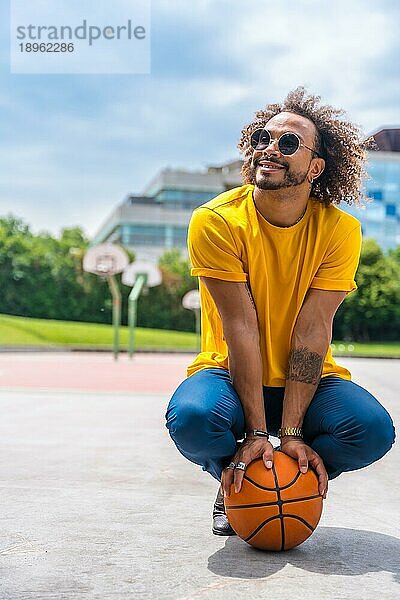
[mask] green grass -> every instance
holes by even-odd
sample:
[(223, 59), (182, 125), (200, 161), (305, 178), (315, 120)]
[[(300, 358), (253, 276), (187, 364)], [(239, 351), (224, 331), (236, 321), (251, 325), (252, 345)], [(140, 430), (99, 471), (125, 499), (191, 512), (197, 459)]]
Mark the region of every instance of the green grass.
[(342, 356), (354, 356), (383, 357), (396, 357), (400, 358), (400, 342), (372, 342), (368, 343), (348, 342), (332, 341), (332, 349), (333, 355), (337, 357)]
[[(4, 347), (10, 346), (31, 347), (60, 347), (82, 349), (112, 349), (113, 335), (113, 329), (111, 325), (52, 320), (22, 317), (0, 314), (0, 345)], [(142, 350), (179, 350), (196, 352), (196, 335), (192, 333), (155, 329), (137, 328), (135, 334), (135, 349)], [(400, 342), (373, 343), (341, 342), (333, 341), (333, 355), (338, 356), (400, 357)], [(120, 345), (123, 349), (127, 348), (128, 340), (128, 327), (120, 327)]]
[[(113, 337), (113, 329), (112, 325), (41, 319), (13, 316), (0, 314), (0, 346), (14, 346), (29, 347), (33, 346), (54, 347), (69, 347), (85, 349), (112, 349)], [(155, 329), (137, 328), (135, 332), (135, 349), (150, 350), (156, 349), (165, 350), (195, 350), (196, 344), (196, 335), (192, 333)], [(128, 343), (128, 327), (120, 327), (120, 348), (126, 348)]]

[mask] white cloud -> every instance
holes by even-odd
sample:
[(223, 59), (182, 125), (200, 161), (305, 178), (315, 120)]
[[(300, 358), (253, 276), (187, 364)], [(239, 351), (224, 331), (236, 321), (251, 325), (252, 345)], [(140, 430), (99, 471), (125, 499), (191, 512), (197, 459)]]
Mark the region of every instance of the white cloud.
[[(384, 84), (379, 73), (370, 71), (371, 62), (384, 57), (389, 62), (398, 63), (399, 40), (398, 35), (398, 21), (391, 12), (385, 12), (374, 2), (338, 0), (334, 2), (305, 0), (290, 5), (280, 3), (248, 4), (246, 10), (239, 15), (235, 13), (235, 35), (229, 39), (229, 46), (226, 52), (237, 61), (241, 61), (246, 74), (242, 85), (251, 91), (251, 96), (262, 104), (282, 98), (288, 90), (302, 84), (308, 86), (310, 90), (323, 95), (324, 99), (336, 105), (345, 107), (360, 122), (366, 121), (365, 128), (371, 128), (373, 115), (377, 115), (378, 121), (390, 119), (390, 110), (398, 117), (399, 95), (393, 94), (391, 103), (384, 108), (379, 108), (379, 101), (374, 97)], [(359, 105), (364, 105), (366, 94), (369, 100), (368, 110), (359, 109)], [(386, 92), (389, 97), (391, 93), (388, 85)], [(221, 40), (218, 46), (224, 46)]]
[(325, 101), (344, 108), (368, 131), (386, 123), (400, 123), (399, 42), (397, 28), (400, 5), (383, 0), (379, 5), (371, 0), (298, 0), (288, 3), (272, 3), (266, 0), (245, 3), (241, 0), (202, 0), (194, 3), (183, 0), (153, 0), (153, 71), (150, 76), (124, 77), (31, 77), (2, 75), (1, 117), (3, 134), (0, 143), (0, 157), (3, 175), (0, 182), (5, 212), (12, 210), (31, 221), (36, 228), (47, 227), (55, 231), (78, 220), (92, 233), (127, 192), (139, 192), (156, 170), (167, 165), (194, 168), (236, 156), (235, 146), (242, 124), (250, 120), (255, 110), (269, 102), (282, 99), (289, 90), (306, 83), (312, 93), (320, 93)]

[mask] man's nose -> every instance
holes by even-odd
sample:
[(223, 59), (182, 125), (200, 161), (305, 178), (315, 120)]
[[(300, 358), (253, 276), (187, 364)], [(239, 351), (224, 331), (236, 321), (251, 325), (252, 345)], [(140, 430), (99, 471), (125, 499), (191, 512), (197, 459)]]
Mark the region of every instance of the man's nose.
[(267, 153), (269, 155), (281, 155), (278, 144), (278, 140), (274, 139), (271, 139), (270, 142), (267, 147), (263, 149), (263, 152)]

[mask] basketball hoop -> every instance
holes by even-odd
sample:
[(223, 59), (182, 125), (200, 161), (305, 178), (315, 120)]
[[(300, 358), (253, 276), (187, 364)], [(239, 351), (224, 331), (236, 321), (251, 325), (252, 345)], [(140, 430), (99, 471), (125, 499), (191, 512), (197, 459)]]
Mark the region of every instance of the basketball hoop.
[(83, 268), (85, 271), (93, 273), (100, 276), (114, 275), (123, 271), (129, 265), (129, 260), (125, 251), (120, 247), (110, 243), (107, 243), (89, 248), (85, 255), (83, 261)]
[(128, 316), (129, 338), (128, 347), (129, 357), (132, 358), (134, 351), (134, 335), (137, 318), (137, 303), (140, 293), (147, 294), (150, 287), (160, 285), (162, 281), (162, 275), (156, 264), (148, 260), (141, 260), (137, 260), (126, 267), (122, 275), (122, 283), (132, 288), (128, 298)]
[(115, 275), (122, 272), (129, 264), (129, 258), (125, 251), (120, 247), (109, 243), (105, 243), (91, 248), (87, 251), (83, 259), (83, 269), (88, 272), (107, 278), (113, 301), (113, 315), (114, 337), (113, 348), (114, 358), (117, 359), (119, 350), (119, 329), (121, 317), (121, 294), (114, 276)]

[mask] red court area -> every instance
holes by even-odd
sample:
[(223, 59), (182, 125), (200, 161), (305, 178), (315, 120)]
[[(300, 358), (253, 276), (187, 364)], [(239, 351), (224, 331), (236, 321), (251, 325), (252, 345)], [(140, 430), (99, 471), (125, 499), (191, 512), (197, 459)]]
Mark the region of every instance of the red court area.
[(59, 390), (171, 394), (186, 376), (186, 366), (191, 363), (194, 355), (188, 354), (138, 353), (131, 359), (124, 353), (119, 355), (118, 361), (114, 359), (111, 353), (77, 352), (56, 352), (52, 353), (38, 352), (2, 352), (0, 356), (0, 389), (26, 389)]

